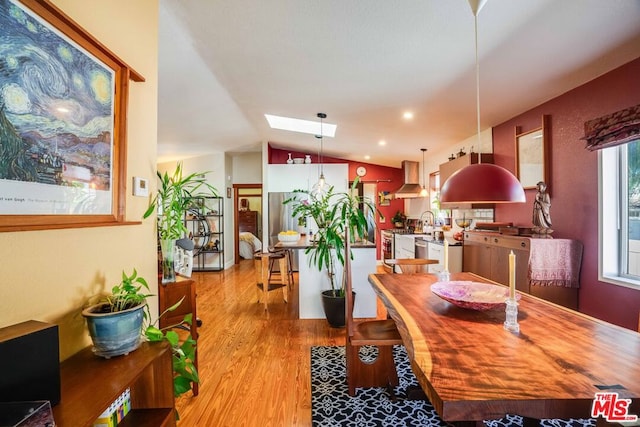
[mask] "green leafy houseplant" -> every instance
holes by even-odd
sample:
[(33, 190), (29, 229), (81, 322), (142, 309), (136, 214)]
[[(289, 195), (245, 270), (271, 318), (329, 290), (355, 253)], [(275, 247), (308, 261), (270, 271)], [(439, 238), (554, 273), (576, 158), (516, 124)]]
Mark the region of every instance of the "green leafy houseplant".
[(184, 221), (184, 214), (193, 204), (193, 199), (200, 197), (217, 197), (218, 193), (215, 187), (206, 182), (205, 175), (209, 172), (201, 173), (194, 173), (184, 176), (182, 164), (178, 163), (174, 172), (171, 176), (166, 172), (162, 174), (158, 172), (159, 185), (157, 193), (151, 200), (147, 210), (142, 217), (147, 218), (157, 210), (158, 214), (158, 233), (161, 240), (182, 238), (187, 231)]
[(185, 236), (188, 231), (184, 221), (184, 217), (187, 210), (194, 206), (194, 199), (202, 197), (217, 197), (217, 190), (213, 186), (206, 182), (205, 176), (207, 172), (203, 173), (194, 173), (184, 176), (182, 164), (178, 163), (174, 172), (171, 176), (167, 172), (163, 174), (157, 172), (159, 183), (157, 194), (152, 199), (142, 218), (147, 218), (157, 211), (158, 215), (157, 219), (158, 236), (162, 250), (162, 283), (170, 283), (175, 281), (175, 275), (173, 254), (176, 240)]
[(135, 268), (132, 274), (128, 276), (123, 270), (121, 283), (111, 288), (111, 294), (101, 297), (92, 303), (81, 312), (86, 319), (90, 335), (94, 344), (94, 351), (97, 355), (107, 358), (127, 354), (140, 346), (140, 336), (144, 321), (149, 319), (149, 310), (145, 300), (150, 294), (144, 292), (150, 290), (145, 279), (137, 275)]
[[(111, 294), (105, 297), (105, 301), (109, 304), (110, 312), (116, 312), (125, 310), (146, 302), (146, 298), (153, 295), (143, 293), (143, 289), (150, 290), (147, 282), (144, 278), (137, 275), (135, 268), (129, 277), (123, 270), (120, 284), (113, 286)], [(145, 319), (149, 319), (148, 306), (145, 305)]]
[(309, 256), (309, 263), (316, 266), (319, 271), (326, 269), (330, 282), (331, 290), (334, 296), (344, 297), (344, 281), (339, 286), (335, 283), (336, 261), (344, 266), (344, 231), (349, 227), (352, 242), (361, 237), (367, 235), (369, 225), (364, 209), (365, 205), (373, 213), (376, 209), (372, 202), (364, 197), (355, 196), (359, 180), (357, 177), (352, 184), (350, 192), (335, 193), (332, 185), (324, 195), (305, 190), (294, 190), (295, 195), (282, 203), (293, 205), (293, 215), (297, 217), (311, 217), (316, 222), (318, 229), (314, 244), (306, 249), (305, 253)]
[(397, 211), (391, 219), (391, 221), (396, 227), (400, 226), (401, 227), (404, 223), (406, 219), (406, 217), (401, 211)]
[[(177, 397), (191, 390), (193, 383), (199, 383), (198, 373), (195, 365), (196, 349), (196, 339), (195, 341), (189, 333), (185, 340), (181, 341), (180, 336), (174, 329), (186, 325), (191, 326), (193, 320), (191, 313), (188, 313), (180, 324), (172, 325), (161, 329), (154, 324), (146, 326), (145, 335), (148, 340), (152, 342), (157, 342), (165, 340), (171, 345), (172, 351), (172, 360), (174, 375), (174, 396)], [(166, 309), (160, 316), (161, 317), (166, 313), (174, 310), (184, 301), (184, 297), (172, 306)]]
[[(174, 325), (161, 329), (156, 326), (159, 320), (165, 313), (175, 310), (182, 302), (184, 298), (165, 310), (154, 324), (150, 324), (150, 315), (146, 299), (154, 295), (148, 293), (149, 289), (148, 282), (134, 270), (132, 274), (128, 276), (123, 270), (120, 284), (113, 286), (111, 290), (111, 294), (101, 297), (98, 302), (83, 310), (83, 315), (87, 317), (88, 325), (91, 321), (91, 314), (101, 316), (120, 313), (139, 308), (142, 312), (140, 324), (135, 331), (127, 332), (127, 337), (135, 347), (127, 349), (125, 353), (116, 354), (113, 350), (107, 349), (104, 357), (110, 357), (122, 354), (126, 354), (138, 347), (142, 339), (153, 342), (166, 341), (170, 344), (172, 351), (172, 359), (174, 375), (174, 395), (177, 397), (191, 390), (192, 384), (200, 381), (194, 364), (196, 348), (196, 341), (189, 335), (183, 342), (173, 328), (185, 324), (191, 325), (192, 315), (188, 313), (180, 325)], [(122, 339), (122, 328), (116, 325), (116, 334), (115, 342)], [(96, 348), (96, 342), (90, 324), (89, 329)], [(114, 339), (109, 337), (106, 342), (114, 342)]]

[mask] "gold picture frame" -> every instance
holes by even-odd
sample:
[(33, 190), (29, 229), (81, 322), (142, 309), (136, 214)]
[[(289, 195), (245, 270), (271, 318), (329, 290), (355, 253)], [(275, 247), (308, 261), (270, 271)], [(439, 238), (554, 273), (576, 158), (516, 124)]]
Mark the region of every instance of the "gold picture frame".
[[(3, 134), (14, 149), (4, 151), (0, 158), (0, 231), (11, 231), (115, 225), (125, 223), (126, 177), (126, 135), (129, 80), (142, 83), (145, 79), (69, 17), (49, 0), (21, 0), (13, 2), (0, 1), (0, 44), (15, 53), (11, 60), (15, 66), (6, 68), (0, 79), (0, 87), (10, 87), (16, 95), (11, 103), (4, 102), (2, 112)], [(54, 90), (48, 85), (23, 84), (19, 78), (23, 63), (39, 70), (28, 74), (32, 78), (46, 79), (57, 83)], [(15, 99), (37, 100), (16, 105)], [(27, 58), (34, 52), (41, 52), (37, 58)], [(44, 105), (49, 108), (35, 108), (34, 105)], [(48, 89), (38, 91), (41, 86)]]
[(548, 142), (548, 116), (544, 115), (542, 118), (542, 126), (538, 128), (525, 132), (521, 132), (521, 128), (516, 125), (515, 132), (515, 147), (516, 175), (524, 189), (535, 189), (538, 182), (542, 181), (548, 184), (549, 178), (549, 163), (548, 159), (549, 155)]

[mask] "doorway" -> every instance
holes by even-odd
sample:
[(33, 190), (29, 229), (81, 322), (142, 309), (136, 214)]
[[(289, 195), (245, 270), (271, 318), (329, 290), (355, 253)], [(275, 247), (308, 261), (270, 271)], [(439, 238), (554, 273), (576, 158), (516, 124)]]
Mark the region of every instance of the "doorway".
[[(256, 239), (261, 239), (262, 233), (262, 184), (233, 184), (234, 201), (233, 205), (234, 215), (234, 263), (239, 264), (242, 259), (240, 246), (243, 245), (242, 252), (245, 257), (250, 256), (252, 249), (258, 250), (254, 243)], [(245, 244), (241, 242), (241, 233), (250, 233), (254, 236), (242, 240)], [(248, 235), (242, 234), (246, 237)]]

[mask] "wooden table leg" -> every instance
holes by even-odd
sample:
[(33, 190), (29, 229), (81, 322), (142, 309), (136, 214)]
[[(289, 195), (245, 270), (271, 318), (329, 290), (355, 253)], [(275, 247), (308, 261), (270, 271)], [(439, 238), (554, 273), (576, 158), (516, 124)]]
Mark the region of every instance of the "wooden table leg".
[(284, 302), (288, 302), (288, 290), (289, 284), (287, 258), (286, 254), (285, 256), (279, 259), (279, 264), (281, 280), (282, 285)]
[(269, 263), (270, 259), (268, 255), (266, 257), (263, 253), (261, 267), (262, 284), (263, 296), (262, 295), (264, 308), (266, 311), (268, 307), (269, 273)]

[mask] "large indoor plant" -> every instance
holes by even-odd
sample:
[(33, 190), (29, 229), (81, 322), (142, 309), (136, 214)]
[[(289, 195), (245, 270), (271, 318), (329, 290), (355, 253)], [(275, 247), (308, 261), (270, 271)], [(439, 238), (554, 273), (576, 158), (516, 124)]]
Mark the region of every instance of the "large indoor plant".
[[(306, 190), (294, 190), (294, 196), (284, 201), (285, 204), (293, 205), (293, 216), (300, 218), (312, 218), (318, 227), (313, 244), (305, 249), (305, 253), (309, 256), (309, 264), (315, 266), (320, 271), (326, 271), (329, 278), (330, 289), (323, 292), (323, 306), (329, 323), (333, 326), (344, 326), (344, 309), (345, 283), (344, 278), (336, 284), (336, 268), (344, 265), (345, 229), (349, 228), (351, 241), (354, 242), (367, 235), (369, 225), (365, 211), (365, 207), (375, 213), (375, 207), (371, 201), (363, 197), (356, 195), (359, 179), (356, 177), (349, 192), (336, 192), (332, 185), (325, 194)], [(332, 301), (339, 305), (335, 311), (338, 315), (338, 319), (332, 319), (328, 310), (327, 301)]]
[(178, 163), (174, 172), (170, 176), (167, 172), (163, 174), (157, 172), (159, 183), (157, 194), (151, 200), (148, 208), (142, 217), (147, 218), (157, 211), (158, 219), (158, 236), (162, 251), (162, 283), (169, 283), (175, 281), (175, 275), (173, 255), (175, 248), (175, 241), (185, 236), (187, 229), (184, 222), (185, 212), (192, 206), (194, 198), (203, 197), (217, 197), (217, 190), (205, 180), (206, 173), (194, 173), (184, 176), (182, 164)]

